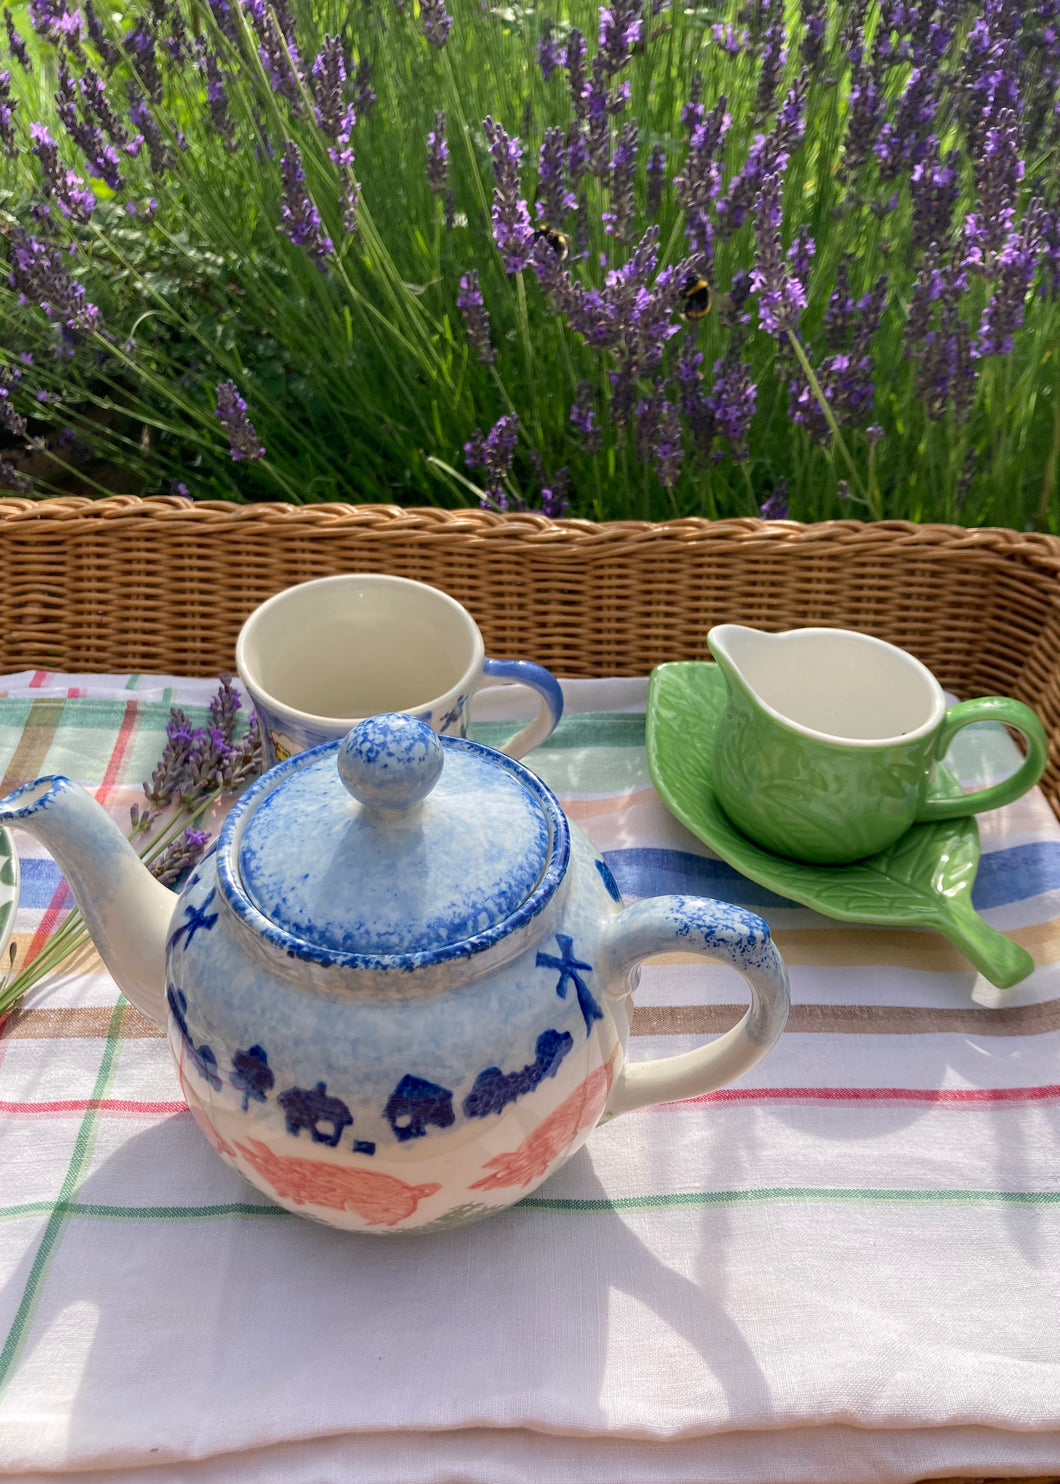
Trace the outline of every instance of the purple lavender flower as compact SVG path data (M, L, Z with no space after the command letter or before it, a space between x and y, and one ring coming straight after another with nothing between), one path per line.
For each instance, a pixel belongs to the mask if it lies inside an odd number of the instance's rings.
M651 456L658 479L664 488L672 489L678 479L684 455L682 444L680 420L675 409L662 393L661 385L654 396L651 417L652 426L651 447Z
M229 440L232 461L252 461L264 456L265 449L247 415L247 405L231 379L217 385L215 389L216 403L215 413Z
M568 75L569 85L575 119L581 121L587 117L588 111L587 100L585 94L588 75L586 65L587 48L584 36L576 27L571 27L563 60Z
M90 67L85 69L78 84L81 101L87 115L91 114L97 121L104 135L118 148L124 147L129 141L129 134L122 121L112 107L103 82L97 73Z
M15 408L11 399L13 393L22 376L20 367L8 367L0 366L0 425L9 433L15 436L23 436L27 429L26 419Z
M13 118L19 102L10 96L10 72L0 70L0 140L8 156L13 159L17 157L18 151L13 125Z
M778 1L770 6L760 67L754 110L757 119L764 120L773 110L778 86L787 61L786 31L784 21L784 5Z
M202 831L189 827L168 843L160 854L149 865L150 872L162 885L172 887L199 862L211 837L208 831Z
M666 156L660 146L656 145L652 149L646 167L646 211L649 216L657 216L661 208L663 190L665 182Z
M109 73L114 71L121 61L121 51L110 41L96 15L90 0L82 0L82 8L86 23L89 37L105 70Z
M721 151L724 139L731 123L731 117L727 111L727 99L722 95L709 115L704 116L703 106L696 101L691 101L682 115L690 134L688 155L683 172L673 180L677 199L685 214L685 233L691 251L709 269L713 261L714 232L709 213L719 196L721 187Z
M157 175L163 175L172 163L171 153L164 143L161 132L144 95L133 81L126 84L126 92L129 103L131 122L139 132L135 139L126 146L126 152L135 158L141 146L146 141L151 171Z
M752 288L759 293L759 319L764 329L779 338L796 328L801 311L806 307L806 294L802 283L791 271L781 254L780 229L781 216L780 199L780 175L775 173L765 176L755 203L755 227L756 257L751 279Z
M329 155L336 167L339 179L338 195L342 213L342 227L345 234L351 237L357 230L357 213L359 201L360 184L354 176L354 153L352 147L347 144L342 150L329 149Z
M65 61L61 61L59 68L59 84L55 99L59 116L67 132L83 152L90 175L104 181L112 191L120 191L126 183L120 171L119 157L113 145L106 144L100 130L79 114L77 104L79 93L82 98L94 97L91 86L78 89L66 68ZM89 77L99 81L90 71Z
M355 88L354 107L358 117L367 118L376 104L376 92L371 83L372 70L370 60L366 57L362 57L358 64L354 80Z
M847 126L842 147L842 171L845 181L853 180L869 158L880 131L883 105L882 91L870 68L862 65L853 75L848 101Z
M168 7L160 6L159 25L169 27L169 34L162 37L162 46L176 67L181 67L185 61L194 57L194 50L188 41L183 17L177 5Z
M577 185L579 180L588 170L589 165L587 144L584 130L580 124L574 123L568 130L566 138L566 168L573 187Z
M501 417L485 438L478 429L464 447L465 458L469 467L484 469L486 477L485 487L481 502L483 508L488 508L491 504L502 510L508 509L508 499L502 483L509 475L518 438L518 419L513 414Z
M816 254L816 243L805 226L800 226L791 241L786 256L792 274L803 284L807 282L813 260Z
M959 191L957 171L954 166L955 153L951 151L943 161L940 154L938 137L931 133L925 144L924 158L913 167L910 176L910 193L912 208L912 253L917 254L932 242L944 243L948 240Z
M610 156L610 122L609 97L606 85L603 80L594 75L587 85L587 121L585 139L587 167L591 174L602 180L608 171Z
M430 45L440 50L446 45L452 25L452 19L445 10L444 0L421 0L420 8L425 34Z
M746 29L738 28L730 22L712 24L712 37L715 45L729 56L737 56L747 47L749 40L749 34Z
M584 380L578 384L575 403L571 406L570 419L582 436L583 444L587 452L592 453L598 452L603 445L594 405L595 395L592 385Z
M557 229L561 227L566 217L576 206L576 197L565 185L565 167L567 155L563 131L554 127L546 130L540 150L538 177L539 200L536 208L541 219L547 224Z
M91 190L85 190L83 181L74 172L64 170L59 159L58 146L44 125L35 122L30 125L33 153L37 155L44 172L46 194L55 197L64 215L79 223L87 222L96 204L95 197Z
M457 305L463 313L469 340L476 351L477 359L483 364L489 366L495 361L497 353L491 338L489 314L485 307L477 271L471 270L460 279L460 292L457 298Z
M157 105L163 100L163 82L156 55L154 38L146 19L141 17L132 31L125 36L124 43L134 72L150 101Z
M538 62L545 82L548 82L555 71L560 65L560 54L554 39L552 21L544 20L538 44Z
M449 162L449 148L446 136L446 111L436 111L434 117L434 129L427 134L427 158L426 173L430 189L435 194L443 194L447 186Z
M225 76L222 70L219 54L211 48L205 48L203 60L207 84L207 97L211 121L221 138L225 149L230 152L238 148L239 141L235 136L234 124L230 116Z
M65 255L59 248L28 233L19 225L11 229L11 249L9 285L19 296L19 303L37 303L47 317L60 324L69 350L73 334L85 334L102 330L102 318L97 307L88 301L83 286L70 276L66 268Z
M914 164L922 158L938 111L938 85L937 68L933 67L914 67L895 106L894 118L881 126L874 148L882 180L893 180L904 165Z
M311 67L315 99L314 115L318 126L329 139L341 143L348 141L356 120L354 108L345 98L346 73L341 38L325 34L322 49Z
M29 493L33 488L33 481L28 475L17 469L4 459L0 458L0 487L14 491L19 494Z
M563 466L553 475L550 485L541 487L541 512L550 519L561 519L566 515L570 507L568 496L570 480L569 467Z
M998 257L996 280L993 293L983 312L978 331L971 353L977 359L994 354L1007 356L1011 353L1014 333L1023 325L1026 298L1042 255L1045 212L1040 200L1036 198L1029 203L1019 228L1011 231Z
M326 259L333 251L333 242L323 231L320 215L308 194L300 154L293 141L287 140L281 162L281 175L283 184L282 223L279 228L295 246L305 248L309 256L322 271L326 271Z
M803 68L812 72L819 66L825 56L826 7L822 0L800 0L800 27L801 33L800 58Z
M261 0L247 0L246 9L252 21L259 41L258 56L273 92L286 98L295 116L301 116L302 102L301 86L304 81L299 54L293 36L293 25L285 29L280 17Z
M835 422L841 426L861 424L872 412L874 396L874 360L871 350L872 341L880 324L887 293L887 275L881 275L869 292L857 299L850 293L847 262L842 262L837 273L836 284L825 315L826 340L832 352L821 361L816 372L817 383ZM830 426L816 395L800 374L790 381L789 417L807 427L818 442L827 447L832 436Z
M764 520L780 520L787 519L789 511L788 494L788 482L782 479L778 481L772 493L762 502L759 512L760 518Z
M533 237L526 200L520 194L519 172L522 150L518 140L509 137L501 125L488 116L483 125L491 156L494 183L492 214L494 238L504 257L505 269L510 274L520 271L528 265L532 253Z
M33 64L28 54L25 43L16 28L10 11L5 8L4 15L10 54L19 64L26 73L33 73Z
M640 13L641 8L639 0L612 0L612 4L599 10L598 52L594 61L594 73L601 77L613 76L622 70L629 60L633 47L642 39L644 23Z
M749 367L742 362L739 336L734 338L725 357L716 361L713 368L714 381L711 393L706 400L706 407L713 417L713 428L727 440L732 458L738 462L746 460L749 456L749 431L756 407L757 384L751 380Z
M704 390L702 376L703 353L698 349L698 336L693 329L685 335L677 370L677 380L680 391L681 409L692 436L693 444L698 455L704 459L710 454L715 434L715 416Z
M629 123L623 127L610 164L610 189L611 211L603 213L605 232L621 242L627 239L634 212L633 181L637 155L638 131L636 123Z
M79 12L69 13L63 0L30 0L29 9L31 25L37 34L56 45L65 45L72 51L79 49L82 25L82 18Z
M808 81L806 75L800 75L790 87L769 133L755 135L742 169L731 178L725 196L717 202L717 216L722 237L727 238L743 224L765 178L784 169L792 153L802 141L806 129L805 115Z
M967 215L965 222L965 265L990 276L994 273L998 254L1011 236L1015 221L1017 194L1025 173L1025 165L1020 153L1016 116L1010 109L999 111L996 125L986 130L981 154L973 163L978 210Z

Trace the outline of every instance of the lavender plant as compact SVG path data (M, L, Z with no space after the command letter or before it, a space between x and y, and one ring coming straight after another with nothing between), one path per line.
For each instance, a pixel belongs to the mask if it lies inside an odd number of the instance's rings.
M225 795L237 794L260 774L263 764L260 735L256 713L243 728L239 716L243 704L229 674L221 675L217 693L210 703L204 725L196 727L181 708L172 708L162 753L150 779L142 785L147 807L135 804L131 807L129 836L154 876L166 886L177 886L202 856L212 836L204 827L213 805ZM79 910L73 909L50 939L45 948L16 974L14 947L6 973L0 975L0 1020L14 1008L29 989L87 945L89 937Z
M0 208L7 265L0 372L0 482L45 494L70 482L217 498L468 503L602 517L755 514L815 519L851 514L1060 529L1060 0L814 0L671 7L663 0L539 0L381 0L353 11L330 0L148 0L117 16L71 0L35 0L5 11L6 56L0 74Z

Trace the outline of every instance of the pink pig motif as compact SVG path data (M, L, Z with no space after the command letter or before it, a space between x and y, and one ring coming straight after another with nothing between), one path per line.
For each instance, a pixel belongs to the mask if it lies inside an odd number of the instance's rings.
M249 1139L250 1149L236 1141L235 1148L269 1184L279 1198L291 1200L297 1205L310 1205L353 1212L362 1217L369 1226L381 1225L392 1226L413 1214L421 1201L442 1189L437 1183L410 1185L396 1177L380 1172L345 1167L302 1157L277 1155L259 1140Z
M491 1189L515 1185L527 1185L532 1180L545 1174L554 1160L569 1146L579 1131L591 1127L602 1112L612 1085L614 1064L618 1053L617 1047L609 1062L596 1069L513 1151L495 1156L487 1162L484 1169L493 1171L471 1185L470 1189Z

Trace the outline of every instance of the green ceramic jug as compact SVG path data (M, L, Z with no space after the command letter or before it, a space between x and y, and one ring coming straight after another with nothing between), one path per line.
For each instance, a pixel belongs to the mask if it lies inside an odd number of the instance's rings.
M1012 698L984 697L947 707L941 685L924 665L902 649L865 634L834 628L806 628L775 634L728 623L709 630L708 645L725 678L729 702L716 734L713 764L714 789L724 809L739 829L766 849L807 862L838 864L870 856L893 844L913 823L983 812L1010 802L1035 785L1045 766L1048 745L1042 723L1029 707ZM987 719L1017 728L1027 742L1026 756L1011 777L955 799L933 793L931 771L961 727Z

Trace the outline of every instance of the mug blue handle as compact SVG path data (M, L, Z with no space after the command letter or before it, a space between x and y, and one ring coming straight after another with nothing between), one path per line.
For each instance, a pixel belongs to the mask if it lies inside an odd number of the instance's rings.
M498 750L517 760L548 738L556 728L563 714L563 695L559 683L548 670L532 662L517 660L505 660L486 658L483 664L483 676L523 684L539 693L542 703L537 717Z

